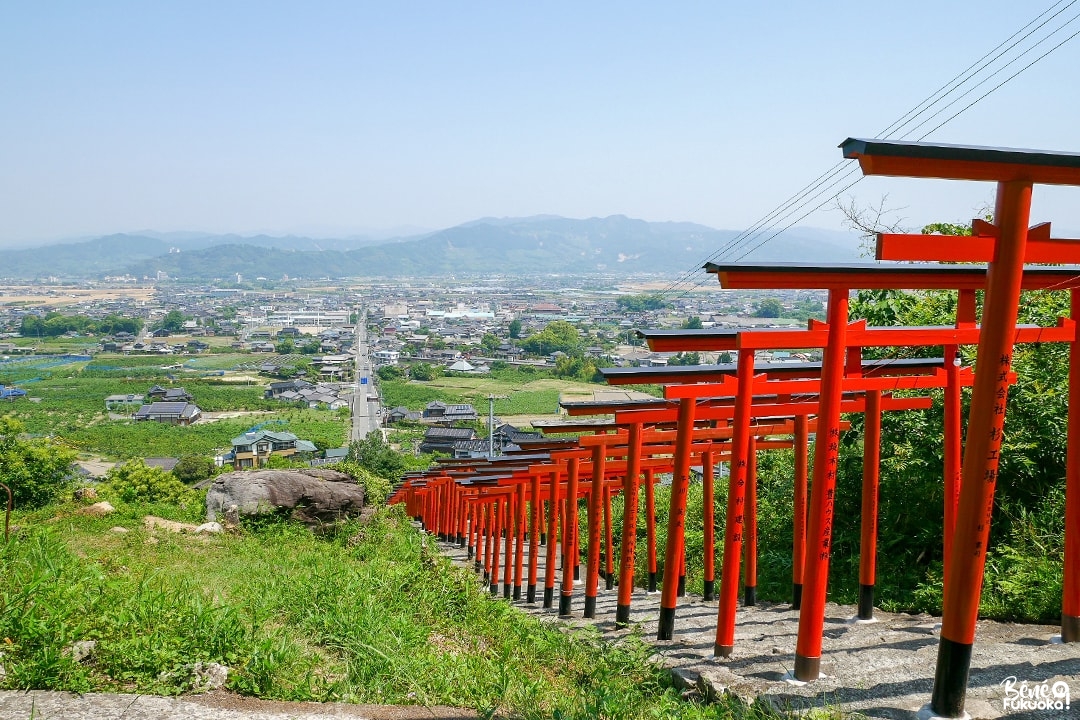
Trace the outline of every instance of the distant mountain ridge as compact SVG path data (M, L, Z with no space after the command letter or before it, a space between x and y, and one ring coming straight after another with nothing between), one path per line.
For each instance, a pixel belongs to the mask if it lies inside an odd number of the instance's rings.
M108 275L155 276L160 270L175 278L208 280L233 277L238 273L248 277L443 276L453 274L677 273L690 269L718 251L724 260L745 259L761 261L854 262L859 260L858 238L841 232L794 228L755 248L768 234L732 245L739 233L686 222L649 222L617 215L603 218L573 219L547 215L524 218L485 218L435 232L404 238L377 240L365 237L316 239L300 236L257 236L217 235L194 232L176 233L113 234L87 241L4 252L1 277L30 279L44 277L97 278Z

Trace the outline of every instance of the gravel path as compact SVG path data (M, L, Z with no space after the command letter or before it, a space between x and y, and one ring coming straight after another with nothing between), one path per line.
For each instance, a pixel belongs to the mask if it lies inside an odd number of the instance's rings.
M265 701L219 692L177 698L137 695L90 693L82 696L66 692L36 691L24 692L0 691L0 720L324 720L328 718L340 718L376 720L445 720L479 717L470 711L441 707L362 705Z
M800 711L820 707L877 718L912 720L931 697L938 645L938 619L926 614L888 613L875 609L875 623L854 624L855 607L827 603L821 666L822 678L812 683L794 684L787 679L793 668L799 613L786 604L760 602L752 607L738 607L734 656L724 661L713 657L718 603L690 595L679 600L673 641L656 641L660 596L635 589L630 616L644 639L656 649L655 659L672 669L681 683L708 697L728 692L749 703L759 699L782 711ZM1060 627L982 620L978 622L965 709L973 719L1080 720L1080 643L1059 644ZM1060 710L1017 711L1003 707L1006 694L1002 682L1011 677L1030 686L1065 682L1071 690L1071 708ZM563 620L575 626L594 625L605 638L615 643L632 631L615 629L616 590L606 590L601 578L595 620L583 619L584 586L576 584L571 617ZM440 542L441 550L459 565L472 569L464 549ZM520 601L513 604L539 617L556 621L558 612ZM543 597L543 557L541 553L538 597ZM555 602L558 607L558 583Z

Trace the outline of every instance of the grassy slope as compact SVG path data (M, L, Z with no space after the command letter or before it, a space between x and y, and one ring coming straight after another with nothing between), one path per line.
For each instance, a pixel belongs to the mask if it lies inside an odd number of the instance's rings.
M735 703L703 707L682 701L664 673L647 662L648 650L634 639L619 647L604 645L589 633L569 633L554 624L542 623L483 593L473 575L452 566L395 511L381 511L370 525L349 524L333 537L317 538L298 526L272 524L236 535L205 538L157 533L155 543L139 521L145 512L193 517L200 508L121 507L118 514L98 520L75 515L70 504L16 517L23 530L0 548L0 573L10 581L0 585L0 634L7 673L0 687L178 693L190 688L183 666L198 661L221 661L231 668L229 687L239 692L267 698L415 704L449 704L522 717L728 717L745 714ZM76 663L63 650L76 640L95 639L99 643L90 662ZM132 529L123 535L108 531L117 524Z

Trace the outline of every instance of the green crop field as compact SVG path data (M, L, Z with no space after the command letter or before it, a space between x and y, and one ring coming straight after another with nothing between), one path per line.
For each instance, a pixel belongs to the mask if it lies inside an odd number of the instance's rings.
M45 370L25 368L0 368L0 383L18 383L29 395L0 406L0 412L13 414L32 435L50 435L80 452L117 459L188 454L211 455L229 447L231 439L260 423L281 420L271 428L288 431L322 448L342 446L346 440L346 421L338 413L295 407L263 398L264 384L243 384L224 382L222 378L188 376L161 368L163 359L134 356L101 357L82 365L67 365ZM145 395L154 384L170 387L184 387L204 413L240 412L248 415L181 427L152 422L133 422L129 417L135 408L108 413L103 402L108 395ZM116 366L118 362L131 363L126 367ZM172 372L176 380L170 380L166 373Z
M481 415L487 412L489 395L504 396L495 401L495 413L505 415L532 415L557 414L559 398L563 396L573 396L579 399L591 396L593 392L604 387L599 385L547 377L517 382L507 379L480 377L439 377L429 382L394 380L381 382L380 387L386 407L402 405L414 410L420 410L429 402L436 400L451 403L471 403Z

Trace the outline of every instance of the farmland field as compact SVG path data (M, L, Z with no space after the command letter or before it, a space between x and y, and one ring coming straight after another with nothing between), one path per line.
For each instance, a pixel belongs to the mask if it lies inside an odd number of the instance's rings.
M488 395L507 396L495 401L495 413L501 415L557 415L559 398L582 400L591 398L594 391L602 389L600 385L547 377L519 382L513 380L484 377L439 377L431 382L400 381L382 381L379 385L386 407L402 405L418 411L435 399L450 403L472 403L481 415L487 413Z
M320 448L339 447L345 442L346 422L339 414L325 410L301 409L263 398L266 381L242 384L227 382L228 378L189 375L180 370L166 371L162 366L169 358L137 356L100 356L91 362L42 369L18 365L0 368L0 383L16 383L29 394L2 406L0 412L14 414L32 435L50 435L81 452L115 459L188 454L210 455L229 447L231 439L260 423L276 421L270 428L292 432L300 438L314 442ZM154 384L185 388L205 413L236 411L259 413L252 416L197 423L186 428L152 422L135 422L127 418L136 408L120 409L111 414L105 410L104 398L110 395L145 395ZM229 363L247 356L233 355Z

